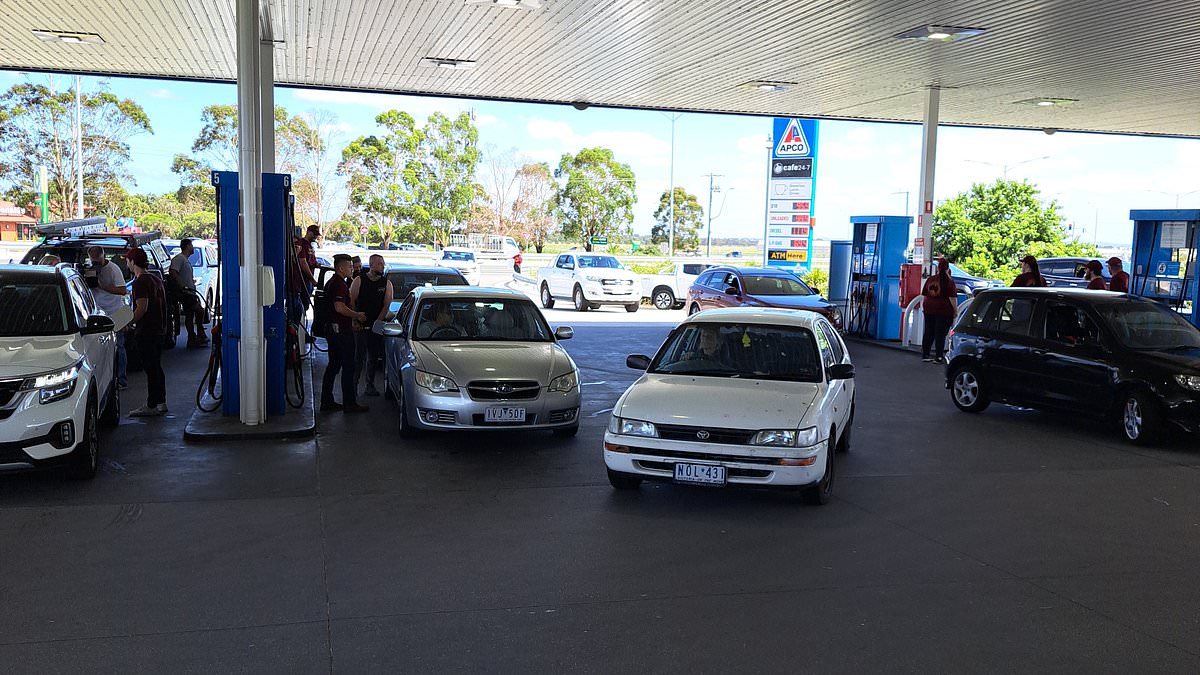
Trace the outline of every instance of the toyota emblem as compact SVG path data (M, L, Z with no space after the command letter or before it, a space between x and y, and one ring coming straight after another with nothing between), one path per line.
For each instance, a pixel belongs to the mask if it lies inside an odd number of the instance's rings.
M710 433L705 430L701 430L696 433L696 437L700 440L706 440L710 438Z

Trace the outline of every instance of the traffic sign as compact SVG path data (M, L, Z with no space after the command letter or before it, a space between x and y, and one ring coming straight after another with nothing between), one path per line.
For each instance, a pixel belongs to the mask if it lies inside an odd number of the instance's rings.
M607 237L591 237L591 245L607 245L608 241Z
M367 235L369 230L368 226L364 225L360 227L360 234L365 236L366 235Z

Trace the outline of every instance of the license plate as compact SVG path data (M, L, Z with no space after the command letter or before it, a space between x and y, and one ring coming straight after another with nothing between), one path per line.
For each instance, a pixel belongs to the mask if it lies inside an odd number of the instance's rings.
M526 411L524 408L512 407L490 407L485 410L485 422L525 422L526 418Z
M676 482L707 485L723 486L726 481L726 467L715 465L694 464L676 463L674 471L674 478Z

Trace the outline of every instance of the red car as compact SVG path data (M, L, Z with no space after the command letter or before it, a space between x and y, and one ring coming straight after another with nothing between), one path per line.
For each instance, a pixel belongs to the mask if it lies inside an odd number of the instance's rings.
M736 307L763 307L812 311L823 315L837 328L842 328L842 315L840 310L820 295L818 289L811 288L793 273L778 269L722 266L706 270L689 289L687 302L689 315L706 309Z

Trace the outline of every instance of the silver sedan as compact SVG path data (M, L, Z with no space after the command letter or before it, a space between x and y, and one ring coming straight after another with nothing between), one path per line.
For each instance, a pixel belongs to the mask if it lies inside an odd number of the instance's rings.
M577 366L558 342L573 336L572 328L561 327L553 333L535 304L522 293L503 289L421 287L408 296L391 322L376 322L372 330L386 338L385 395L399 401L399 433L406 436L421 430L501 429L546 429L564 437L576 435L579 423L580 393Z

